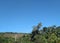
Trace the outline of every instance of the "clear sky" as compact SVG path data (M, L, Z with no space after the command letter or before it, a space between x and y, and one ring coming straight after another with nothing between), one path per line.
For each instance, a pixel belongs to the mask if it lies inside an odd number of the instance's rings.
M40 22L42 22L42 25L45 26L57 25L58 27L60 24L60 0L0 0L0 32L27 32L27 33L32 31L32 26L36 25Z

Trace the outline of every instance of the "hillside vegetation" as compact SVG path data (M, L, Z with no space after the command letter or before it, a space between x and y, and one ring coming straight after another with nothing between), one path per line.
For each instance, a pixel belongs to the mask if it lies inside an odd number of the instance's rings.
M0 33L0 43L60 43L60 26L55 26L55 25L47 27L44 27L41 29L42 24L40 23L36 26L34 26L32 32L27 34L28 33L20 33L22 34L18 33L12 33L14 32L10 33L12 32L8 33L10 32L4 33Z

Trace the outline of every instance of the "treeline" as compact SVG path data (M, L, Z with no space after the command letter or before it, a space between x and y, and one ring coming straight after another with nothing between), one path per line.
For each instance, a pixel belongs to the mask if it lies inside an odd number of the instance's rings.
M0 32L0 34L19 34L21 33L13 32Z
M60 26L55 26L55 25L47 27L43 27L41 30L42 24L43 23L40 23L36 26L34 26L32 32L28 34L25 34L21 37L18 38L14 37L16 38L9 37L5 37L1 35L0 36L0 43L60 43Z

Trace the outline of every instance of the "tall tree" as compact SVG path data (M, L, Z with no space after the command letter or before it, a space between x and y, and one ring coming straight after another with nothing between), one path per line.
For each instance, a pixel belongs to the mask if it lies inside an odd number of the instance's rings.
M42 24L43 23L38 23L38 25L34 27L32 33L31 40L34 40L34 36L39 33L39 29L41 28Z

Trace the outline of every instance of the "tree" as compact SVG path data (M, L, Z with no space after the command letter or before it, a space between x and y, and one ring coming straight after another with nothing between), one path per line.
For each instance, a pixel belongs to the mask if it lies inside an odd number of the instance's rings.
M39 23L38 25L34 27L32 33L31 40L34 40L34 36L37 34L39 34L39 29L41 28L42 24L43 23Z
M52 33L48 40L48 43L56 43L57 37L54 33Z
M47 32L47 27L43 27L43 32Z

